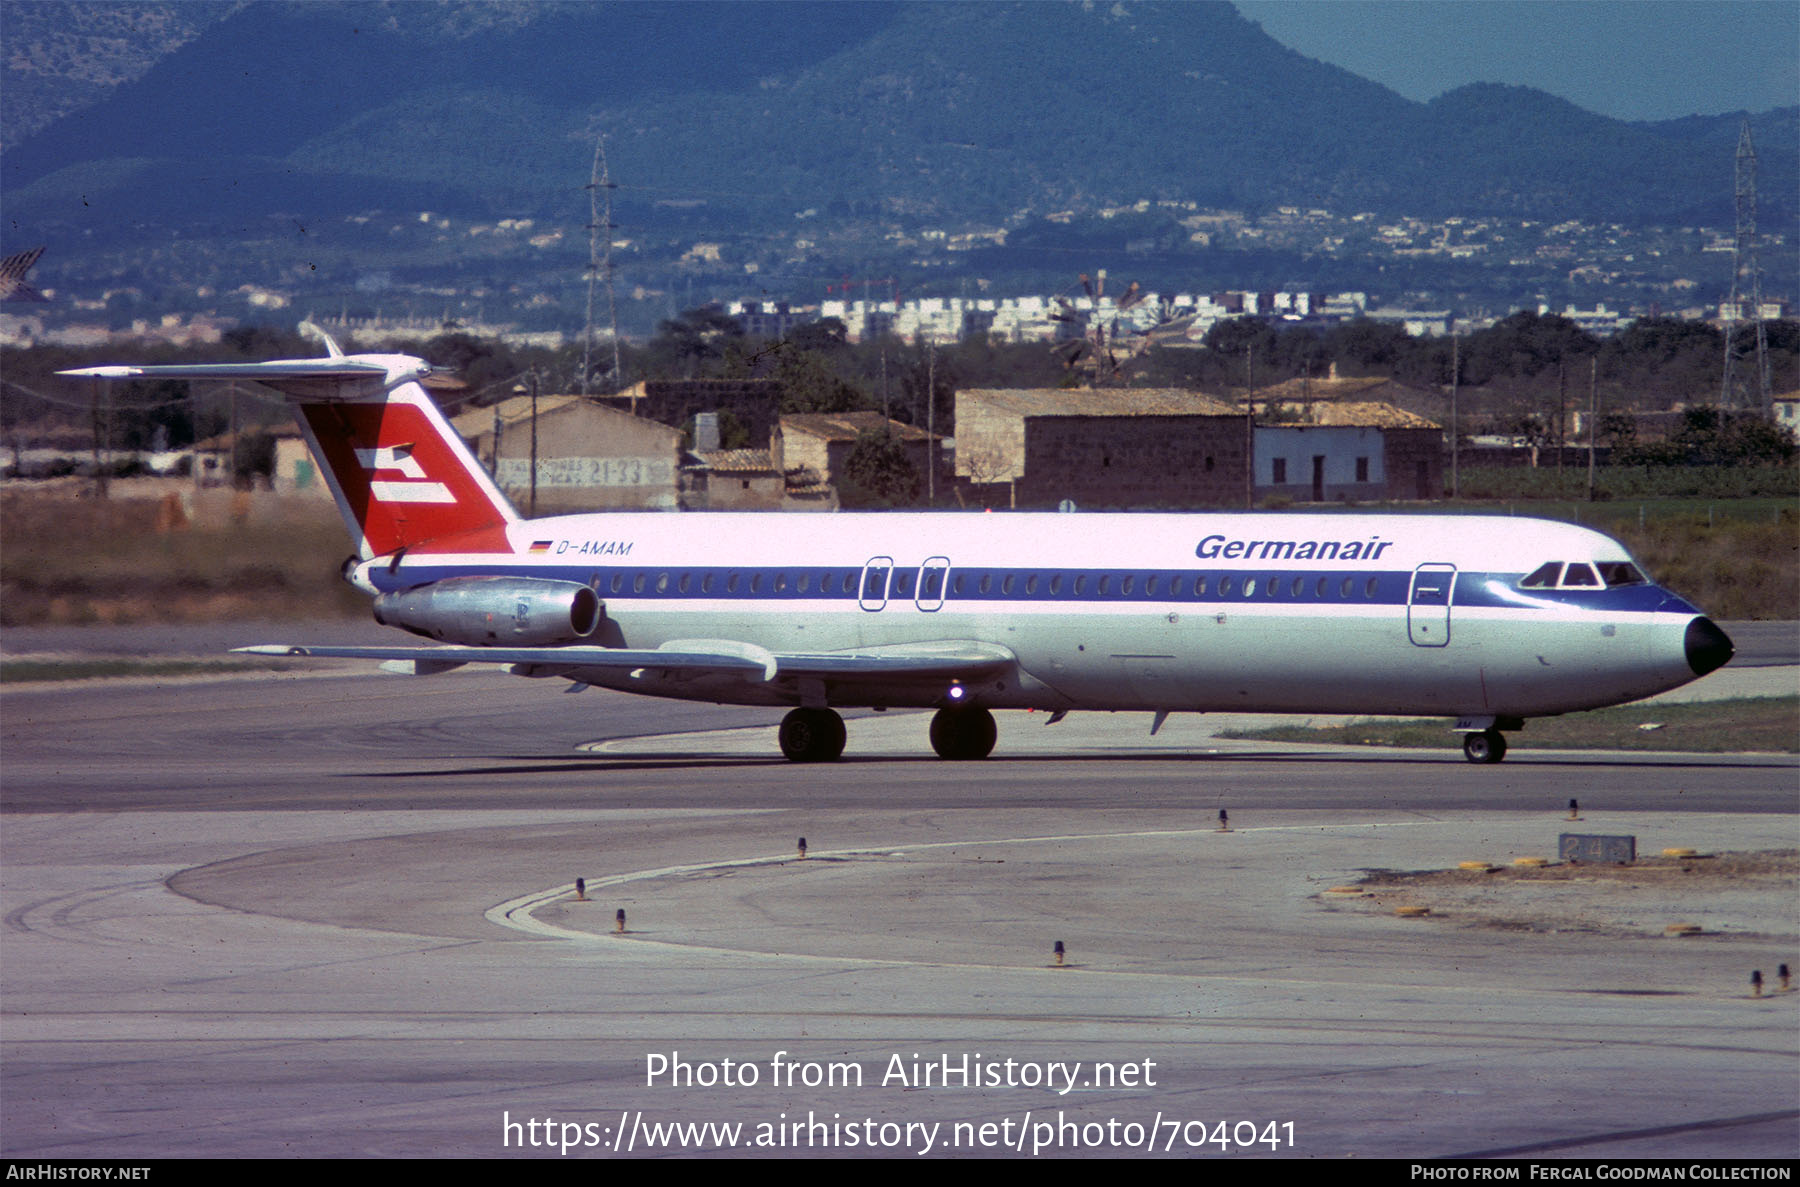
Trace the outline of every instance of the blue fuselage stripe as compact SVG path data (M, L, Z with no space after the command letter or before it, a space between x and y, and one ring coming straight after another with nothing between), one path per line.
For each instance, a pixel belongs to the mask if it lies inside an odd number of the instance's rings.
M454 577L501 576L587 584L608 601L662 603L699 600L759 602L824 601L981 605L1181 603L1223 605L1247 603L1334 606L1407 604L1415 575L1410 570L1146 569L1060 569L957 566L948 572L934 566L881 568L810 566L728 567L519 565L458 562L453 564L406 563L398 572L376 571L370 575L381 592L402 590ZM1651 584L1588 589L1518 589L1521 573L1457 573L1451 603L1455 608L1578 609L1626 613L1694 611L1669 592Z

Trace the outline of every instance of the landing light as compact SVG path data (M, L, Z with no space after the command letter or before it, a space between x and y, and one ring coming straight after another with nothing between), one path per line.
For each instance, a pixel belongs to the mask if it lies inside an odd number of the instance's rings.
M953 702L960 702L967 696L967 690L959 684L953 684L949 689L947 695L949 700Z

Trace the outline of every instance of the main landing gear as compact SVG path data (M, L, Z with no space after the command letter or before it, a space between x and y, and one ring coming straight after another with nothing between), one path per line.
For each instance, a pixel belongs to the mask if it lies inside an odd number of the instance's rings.
M784 717L779 730L779 744L785 757L794 762L833 762L841 756L846 742L846 730L843 720L835 711L825 708L796 708Z
M1469 762L1479 764L1495 764L1501 762L1508 750L1504 735L1497 729L1491 728L1484 731L1465 735L1463 745L1465 757Z
M795 762L831 762L841 757L846 741L845 725L839 714L829 708L795 708L784 717L779 730L779 742L784 757ZM997 728L992 714L982 707L957 707L938 710L931 722L930 737L933 750L945 760L983 760L991 753L997 738Z
M997 737L997 728L992 715L986 708L976 707L941 708L934 714L930 728L930 739L934 750L942 758L948 760L982 760L991 753Z

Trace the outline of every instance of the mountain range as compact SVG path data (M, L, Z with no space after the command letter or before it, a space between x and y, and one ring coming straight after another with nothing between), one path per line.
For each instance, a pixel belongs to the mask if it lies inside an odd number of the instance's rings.
M588 168L602 134L623 222L644 227L704 207L708 226L793 228L795 216L953 227L1150 200L1256 212L1284 206L1424 217L1489 216L1662 226L1733 226L1733 156L1742 119L1750 118L1759 152L1762 225L1791 232L1800 213L1800 107L1635 125L1596 115L1538 90L1471 84L1424 104L1283 47L1227 3L938 2L391 3L267 1L244 4L182 5L11 5L0 179L7 243L109 241L165 226L193 236L222 235L277 214L300 224L367 211L435 210L467 219L539 218L574 227L586 222ZM109 82L80 38L44 15L78 23L94 10L138 12L161 40ZM45 90L43 105L20 99L19 87ZM43 10L22 28L18 9Z

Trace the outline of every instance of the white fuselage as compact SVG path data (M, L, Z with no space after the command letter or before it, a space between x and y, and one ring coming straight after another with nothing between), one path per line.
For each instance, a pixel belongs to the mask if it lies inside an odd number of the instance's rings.
M1571 525L1505 517L1325 514L890 514L815 515L723 514L594 514L510 524L513 555L408 552L397 564L365 564L364 580L387 591L463 575L536 577L590 584L606 603L600 643L642 649L698 640L730 640L782 653L865 652L956 640L997 645L1017 656L1016 674L966 689L971 702L993 707L1524 716L1553 714L1634 700L1693 680L1683 638L1698 611L1647 581L1596 589L1521 589L1519 580L1546 562L1630 564L1623 547L1604 535ZM791 692L724 678L663 683L652 675L595 672L581 679L637 692L752 704L795 703ZM831 689L831 705L942 705L941 683Z

